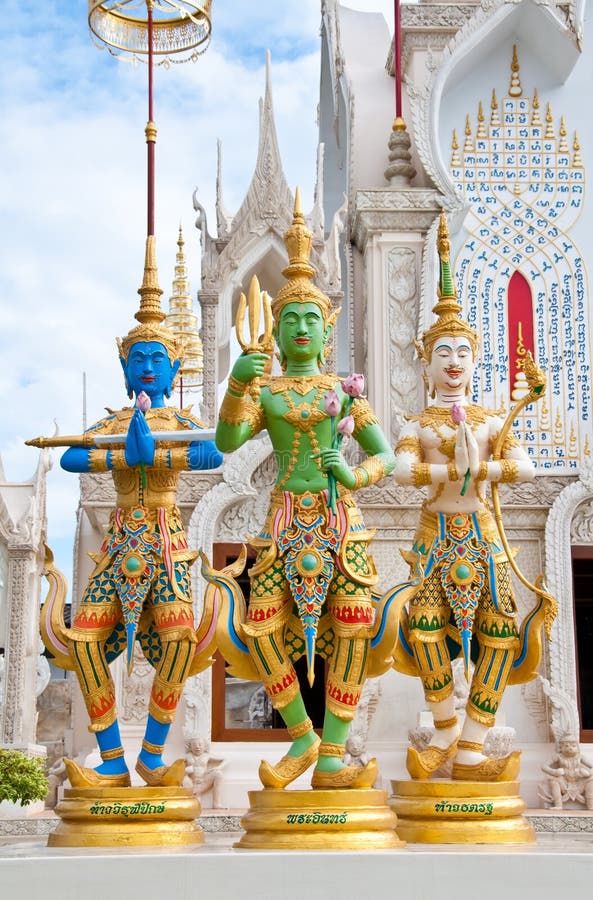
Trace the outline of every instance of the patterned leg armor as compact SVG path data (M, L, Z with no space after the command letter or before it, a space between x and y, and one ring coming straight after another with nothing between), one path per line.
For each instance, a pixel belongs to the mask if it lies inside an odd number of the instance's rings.
M103 731L116 720L117 714L115 699L115 688L106 659L102 643L91 641L71 639L70 645L73 657L76 661L76 673L90 720L89 730L93 733Z
M247 616L247 621L243 626L243 635L267 693L275 709L280 710L289 704L300 692L298 679L285 647L283 636L284 626L290 614L292 602L284 573L283 561L278 559L263 571L258 571L259 561L265 555L260 552L251 572L251 584L250 601Z
M449 607L438 570L433 570L411 601L409 607L409 627L410 639L417 664L420 671L425 697L428 702L439 703L451 695L454 689L451 662L446 642L446 627L449 614Z
M177 707L188 675L193 652L194 645L188 637L184 639L163 642L163 653L154 677L149 706L149 713L160 723L169 724L174 721Z
M351 721L354 717L365 679L370 643L370 629L373 618L373 612L369 588L352 580L337 571L328 590L327 605L332 622L335 636L334 650L329 669L326 687L326 708L342 720Z
M485 586L479 601L476 617L476 630L480 651L471 683L467 708L468 716L479 723L491 728L495 723L495 717L505 689L519 642L519 638L514 617L515 608L511 588L509 562L503 562L496 565L498 608L493 599L489 587Z

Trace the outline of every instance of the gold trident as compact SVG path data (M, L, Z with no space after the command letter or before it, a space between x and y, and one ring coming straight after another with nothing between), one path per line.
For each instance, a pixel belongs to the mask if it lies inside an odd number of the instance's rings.
M253 275L250 283L247 300L243 291L240 295L235 324L235 328L238 341L243 351L247 353L264 353L271 354L273 350L273 320L270 299L268 293L260 290L260 286L257 276ZM248 311L249 334L250 340L247 344L244 337L245 312ZM263 305L264 331L263 335L259 336L260 318Z
M244 353L267 353L269 357L264 370L264 378L268 378L271 374L274 344L273 335L273 320L270 297L267 292L260 290L260 286L257 276L253 275L250 284L247 299L242 291L240 295L238 308L235 323L235 328L238 341ZM251 380L249 392L256 401L259 396L260 390L260 378L255 378ZM245 312L248 311L249 334L250 340L247 344L244 336ZM263 306L264 330L263 334L259 336L260 318Z

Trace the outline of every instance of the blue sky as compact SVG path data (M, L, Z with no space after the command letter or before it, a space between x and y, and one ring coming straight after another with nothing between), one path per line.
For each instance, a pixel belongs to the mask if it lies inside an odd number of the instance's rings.
M115 408L127 403L115 346L115 335L124 335L132 325L142 273L146 215L145 178L146 66L123 63L92 45L87 28L87 4L81 0L4 0L0 33L0 214L3 225L0 247L0 398L0 453L8 480L27 480L37 465L37 452L22 445L26 437L53 433L55 418L63 434L81 431L82 371L87 372L87 402L89 422L100 417L106 404ZM305 210L312 205L317 138L316 109L318 100L320 0L294 2L213 0L213 43L197 63L157 69L155 80L155 118L158 129L156 211L157 257L164 304L170 294L179 221L183 226L193 295L199 287L199 247L191 196L197 186L213 233L217 138L222 139L224 200L231 213L238 209L251 179L258 146L258 100L265 88L265 50L271 48L274 104L280 148L288 184L301 186ZM79 479L60 471L58 450L48 480L48 532L58 562L69 578ZM349 7L383 12L391 23L392 0L351 0Z

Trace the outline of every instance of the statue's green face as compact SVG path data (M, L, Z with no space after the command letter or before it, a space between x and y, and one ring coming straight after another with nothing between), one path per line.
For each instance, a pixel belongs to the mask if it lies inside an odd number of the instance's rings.
M275 336L282 356L288 360L303 361L315 360L321 355L329 333L329 327L326 328L321 311L317 305L311 302L305 303L294 302L286 305L282 311L275 332Z

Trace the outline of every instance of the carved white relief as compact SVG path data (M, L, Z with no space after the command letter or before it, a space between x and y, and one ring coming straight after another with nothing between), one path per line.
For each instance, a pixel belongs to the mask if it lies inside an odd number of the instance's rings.
M588 517L586 511L593 498L590 485L580 480L569 485L559 494L550 511L545 530L546 572L547 588L558 601L558 615L553 628L553 639L550 646L550 681L555 690L567 696L576 707L577 700L577 685L574 628L574 615L572 583L571 544L571 524L579 508L584 504L585 510L583 518L577 518L576 527L582 529ZM551 727L558 733L561 726L560 708L554 707Z
M121 665L118 670L120 678L120 696L119 703L121 724L132 724L143 723L146 719L151 688L153 679L154 671L150 664L146 659L137 641L134 646L134 664L132 673L128 676Z
M416 334L416 304L413 302L417 292L416 254L408 247L393 247L388 253L388 278L390 351L391 443L395 445L403 423L403 415L416 409L418 379L418 372L413 360L413 341Z

